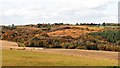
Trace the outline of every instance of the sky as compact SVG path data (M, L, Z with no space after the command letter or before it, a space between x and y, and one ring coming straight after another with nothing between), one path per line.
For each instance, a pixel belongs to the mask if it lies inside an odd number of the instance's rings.
M0 25L9 25L13 24L18 25L30 24L45 23L68 23L72 24L79 23L101 23L105 22L112 23L118 23L118 3L120 0L0 0Z

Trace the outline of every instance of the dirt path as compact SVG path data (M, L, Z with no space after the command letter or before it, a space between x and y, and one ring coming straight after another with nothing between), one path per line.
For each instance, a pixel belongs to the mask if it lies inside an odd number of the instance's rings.
M99 58L109 59L114 60L120 60L119 55L120 57L119 53L120 55L120 52L115 52L103 51L99 51L87 50L73 49L45 49L39 48L25 47L18 47L17 43L13 42L4 41L0 40L0 43L2 43L2 48L4 49L8 49L13 48L19 50L23 49L24 50L28 50L32 51L41 52L51 53L54 54L52 53L56 54L60 54L72 56L88 57Z

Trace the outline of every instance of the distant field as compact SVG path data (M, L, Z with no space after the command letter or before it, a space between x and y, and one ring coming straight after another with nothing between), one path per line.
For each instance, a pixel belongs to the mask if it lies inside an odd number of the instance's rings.
M100 59L102 58L97 59L93 58L82 57L70 56L57 54L53 54L38 52L27 51L21 50L3 50L3 66L116 66L118 65L118 61L116 60Z

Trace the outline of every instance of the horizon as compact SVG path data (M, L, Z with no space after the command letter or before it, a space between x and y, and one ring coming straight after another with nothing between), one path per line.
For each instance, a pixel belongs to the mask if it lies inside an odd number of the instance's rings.
M18 26L27 25L31 25L44 24L50 24L51 25L57 23L59 24L63 22L56 22L54 23L35 23L23 24L15 24L3 25L5 24L1 25L0 26L11 26L13 25ZM108 23L106 22L100 23L92 23L94 22L89 23L85 22L87 23L80 23L76 22L80 25L83 24L91 24L91 23L95 24L99 24L102 25L103 23L110 24L120 24L120 23L114 23L116 22L112 23ZM76 25L76 23L63 23L63 25L67 24L72 25Z

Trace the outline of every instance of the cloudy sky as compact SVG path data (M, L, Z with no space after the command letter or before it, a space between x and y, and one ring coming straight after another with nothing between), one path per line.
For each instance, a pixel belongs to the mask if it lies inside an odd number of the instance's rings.
M100 23L107 22L118 22L118 4L119 0L0 0L0 25L4 25L17 24L15 25L24 24L29 24L46 23L53 23L57 22L70 23L75 24L76 22L80 23L85 22L91 23L92 22Z

